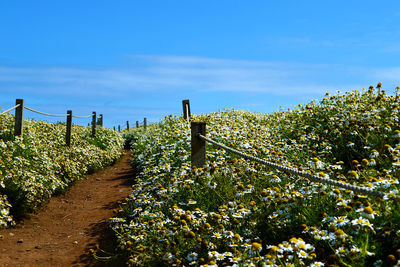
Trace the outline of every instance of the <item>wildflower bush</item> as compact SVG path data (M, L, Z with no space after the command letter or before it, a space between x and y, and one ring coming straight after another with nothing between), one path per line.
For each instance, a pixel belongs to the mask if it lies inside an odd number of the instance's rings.
M316 175L386 193L385 199L367 196L318 183L243 159L233 154L207 144L206 165L202 168L191 168L190 157L190 125L180 117L168 116L160 123L145 131L132 130L129 134L132 144L132 163L138 171L137 183L129 197L122 203L119 215L109 220L118 237L120 256L125 257L128 265L165 266L174 265L217 266L319 266L328 265L359 266L372 265L376 266L396 264L400 256L400 219L399 195L400 141L399 109L400 97L397 90L394 95L388 95L379 88L334 95L305 105L299 105L296 109L266 114L234 110L226 110L208 114L194 116L191 120L206 122L208 137L244 152L272 162L306 171Z
M102 128L97 129L95 138L91 138L91 127L73 126L72 133L71 147L65 147L65 124L60 123L54 124L41 121L35 121L25 120L24 125L24 132L23 137L14 137L14 116L8 114L0 115L0 228L14 224L13 216L17 218L27 212L33 212L53 194L63 192L72 184L86 174L105 167L113 163L120 158L123 141L121 136L116 132Z

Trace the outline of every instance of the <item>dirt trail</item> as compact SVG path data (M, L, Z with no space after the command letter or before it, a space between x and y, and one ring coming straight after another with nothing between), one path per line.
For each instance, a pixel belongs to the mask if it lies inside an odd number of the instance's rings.
M0 241L0 266L122 266L121 262L102 263L94 260L88 251L98 244L100 248L113 253L116 241L112 231L108 228L106 220L113 216L113 209L118 207L118 201L128 196L131 191L131 186L134 182L134 172L129 163L129 152L125 152L125 154L119 162L108 168L90 175L85 179L78 182L64 195L53 197L45 207L37 214L31 214L25 219L17 224L16 228L0 230L0 235L4 236Z

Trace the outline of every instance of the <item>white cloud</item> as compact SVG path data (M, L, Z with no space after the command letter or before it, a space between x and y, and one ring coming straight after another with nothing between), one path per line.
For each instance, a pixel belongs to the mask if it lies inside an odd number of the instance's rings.
M3 97L0 101L0 105L5 108L13 105L13 98L30 98L30 103L39 105L62 105L61 112L72 107L75 113L83 114L96 110L115 119L115 122L127 119L135 120L147 116L154 119L170 114L180 112L180 105L176 103L184 98L191 96L202 102L207 102L207 107L202 110L196 109L197 113L223 107L244 107L262 111L262 104L255 106L247 103L268 103L273 109L280 105L284 106L289 97L292 103L303 103L314 98L319 98L326 92L346 91L366 87L382 82L387 89L399 85L400 67L386 68L372 68L361 66L352 66L325 64L313 64L289 62L271 62L225 59L187 56L137 55L127 55L130 65L95 67L91 68L83 67L41 66L35 67L11 66L0 66L0 91ZM59 113L57 108L48 112ZM274 99L280 99L278 103Z
M60 94L90 93L94 91L103 96L122 95L127 92L146 91L153 92L166 91L180 91L188 89L204 92L248 92L265 93L279 95L314 94L338 86L353 86L359 83L339 82L331 78L332 74L340 75L346 72L354 72L355 70L349 67L319 64L310 64L252 61L208 58L202 57L170 56L129 56L134 64L130 66L117 68L109 67L87 69L83 68L49 67L28 68L20 67L0 67L0 83L14 83L18 86L29 89L31 84L40 84L40 91L48 93L56 91Z
M396 82L400 85L400 67L394 67L390 68L386 68L376 69L372 71L372 74L374 78L378 78L379 79L395 81Z

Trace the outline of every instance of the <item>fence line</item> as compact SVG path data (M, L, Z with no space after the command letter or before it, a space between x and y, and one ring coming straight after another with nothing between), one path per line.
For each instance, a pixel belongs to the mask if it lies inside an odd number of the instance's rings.
M67 110L67 114L63 115L50 114L43 112L27 107L24 103L24 99L16 99L16 105L13 107L0 113L2 115L15 109L15 119L14 132L14 136L23 136L24 113L24 109L43 115L47 116L56 117L67 117L66 124L66 146L70 146L71 141L72 127L72 118L88 118L92 117L92 137L95 137L96 125L103 126L103 117L102 113L98 118L96 116L96 112L93 112L93 114L88 116L77 116L73 115L71 110ZM98 120L96 124L96 119Z
M294 168L287 167L277 164L249 155L220 143L213 140L204 136L205 132L205 123L192 123L192 151L193 147L197 150L197 154L195 151L195 157L193 157L193 150L192 153L192 166L200 167L204 165L205 159L205 142L208 142L216 146L224 149L242 157L262 164L271 167L294 174L300 176L307 178L313 181L327 184L357 192L368 195L374 196L385 199L388 197L385 193L368 189L368 188L356 186L337 181L332 180L328 178L324 178L302 171L300 171ZM203 141L203 143L199 143L199 139ZM199 145L201 146L199 149Z
M192 166L202 167L205 163L205 143L207 142L213 145L252 161L287 172L310 179L311 181L323 183L368 195L375 196L381 198L387 198L386 194L382 192L376 191L366 188L348 184L321 177L293 168L284 166L261 159L247 154L218 142L209 138L205 137L206 129L206 123L191 122L191 140L192 150L191 152ZM22 135L23 121L23 108L39 114L56 117L67 117L66 145L70 147L71 133L72 117L79 118L88 118L92 117L92 136L95 137L96 125L103 126L103 117L102 113L98 118L95 112L88 116L74 116L69 109L65 115L60 115L50 114L38 111L25 106L24 106L24 99L17 99L15 106L1 113L0 114L1 115L16 109L15 122L15 135ZM191 117L189 100L182 100L183 110L183 118L189 122ZM147 118L144 118L143 122L144 130L146 130L147 124ZM126 121L128 131L129 129L129 121ZM139 127L139 122L136 120L136 127ZM120 125L118 125L118 131L122 131Z
M140 128L138 127L143 126L144 128L144 130L146 130L148 125L146 116L141 122L137 121L136 122L136 128ZM126 127L125 129L129 131L129 129L133 128L133 126L130 126L130 125L129 121L126 121ZM118 125L118 131L121 131L121 125ZM114 129L116 128L114 125Z

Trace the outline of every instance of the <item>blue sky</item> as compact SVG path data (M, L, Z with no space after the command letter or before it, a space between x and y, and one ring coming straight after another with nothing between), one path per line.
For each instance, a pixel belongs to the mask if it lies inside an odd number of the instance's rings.
M14 105L16 98L24 98L27 106L46 112L60 114L71 108L76 115L87 115L94 111L104 114L104 122L107 127L122 125L128 120L132 123L145 117L152 123L169 114L181 114L182 99L190 99L193 113L205 113L225 108L234 108L260 112L271 112L323 97L325 92L348 91L382 83L384 88L390 91L400 84L400 2L396 1L273 1L238 1L233 0L171 1L90 1L16 1L0 1L0 105L2 110ZM27 118L54 120L26 111ZM87 124L87 119L73 121L79 124Z

